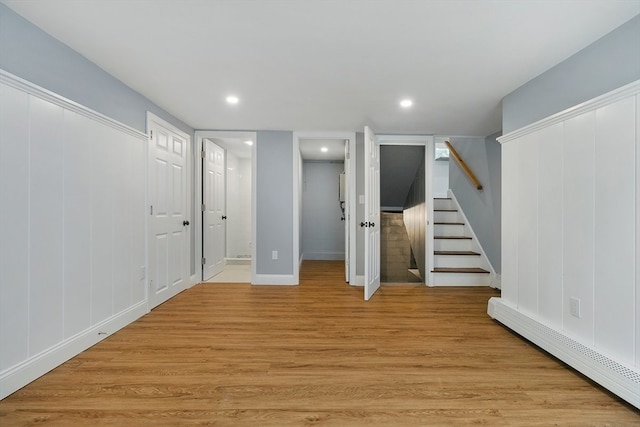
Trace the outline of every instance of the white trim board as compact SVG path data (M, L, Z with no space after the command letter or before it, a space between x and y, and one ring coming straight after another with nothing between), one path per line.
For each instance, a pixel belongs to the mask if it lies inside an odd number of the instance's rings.
M5 371L0 374L0 400L4 398L60 365L96 344L149 312L146 299L100 323L89 328L74 336L60 342L39 354L35 355Z
M523 136L578 116L582 114L634 95L640 93L640 79L636 81L592 99L562 111L516 130L497 138L498 142L502 144L515 140Z
M132 136L140 138L146 142L147 138L146 134L84 106L61 96L55 93L38 86L12 74L0 69L0 82L51 103L84 116Z

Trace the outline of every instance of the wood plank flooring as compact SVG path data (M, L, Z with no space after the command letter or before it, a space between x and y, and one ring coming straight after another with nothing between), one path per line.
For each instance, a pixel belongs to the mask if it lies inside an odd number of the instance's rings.
M489 288L428 288L421 285L383 286L370 302L363 302L363 288L350 287L343 280L343 262L304 262L300 286L252 286L244 284L201 284L189 289L137 321L0 402L0 426L298 426L311 425L334 426L455 426L474 425L505 426L640 426L640 412L490 319L486 314L487 300L498 292Z

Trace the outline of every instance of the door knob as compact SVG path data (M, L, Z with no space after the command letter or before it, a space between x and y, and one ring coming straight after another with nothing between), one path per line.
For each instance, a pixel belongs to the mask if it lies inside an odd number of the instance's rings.
M367 227L368 225L367 223L363 222L361 222L360 225L360 227Z
M183 221L183 226L187 226L191 224L190 223L188 220L184 220L186 221Z
M371 227L375 227L375 223L374 222L370 222L369 225Z
M225 216L224 214L221 218L223 219L221 220L226 220L227 218L226 214Z

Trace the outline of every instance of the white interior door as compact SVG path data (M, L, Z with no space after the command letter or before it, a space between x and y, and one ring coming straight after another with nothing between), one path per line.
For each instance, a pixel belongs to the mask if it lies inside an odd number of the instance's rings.
M189 279L189 225L187 203L187 155L189 137L162 120L149 114L148 122L149 144L149 200L150 204L149 241L149 308L155 307L187 288Z
M380 187L380 145L374 133L367 127L365 127L365 137L364 139L365 147L365 221L361 224L365 229L365 291L364 296L365 300L369 300L373 294L377 291L380 286L380 205L379 201Z
M225 264L225 222L226 218L225 201L225 150L207 138L203 141L204 153L204 163L203 168L204 172L203 193L204 208L203 219L203 280L206 280L221 272Z

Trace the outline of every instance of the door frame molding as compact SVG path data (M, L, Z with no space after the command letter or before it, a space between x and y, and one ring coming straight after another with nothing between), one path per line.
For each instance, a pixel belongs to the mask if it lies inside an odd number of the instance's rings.
M153 113L147 110L145 123L147 139L145 153L147 161L145 167L145 200L147 212L145 216L145 292L148 310L153 309L150 306L150 287L149 282L150 270L149 247L150 233L150 225L151 215L149 215L149 210L151 205L149 176L151 164L151 152L150 148L151 140L150 130L151 126L151 122L156 122L176 134L184 138L186 147L185 162L185 175L186 181L185 185L186 197L185 213L187 218L193 218L191 186L189 182L192 168L191 161L191 148L192 136ZM185 289L188 289L196 283L195 277L191 274L191 270L189 267L187 274ZM191 232L187 236L187 246L190 251L193 246L193 242L191 236Z
M347 140L349 145L349 158L344 161L349 163L349 176L346 176L348 191L347 210L349 214L348 220L349 234L349 284L353 285L357 284L356 265L356 216L355 212L356 204L356 132L318 131L301 131L293 133L293 255L293 263L294 283L299 284L299 273L302 260L300 253L300 217L301 211L300 188L300 170L301 166L300 145L300 139L326 139Z
M197 130L195 133L195 148L193 157L193 161L195 165L194 172L194 189L193 206L194 212L201 212L202 200L202 164L200 155L203 145L203 139L210 138L233 138L250 139L254 142L252 146L251 163L251 221L252 231L251 260L251 283L255 283L256 273L256 161L257 131L228 131L206 130ZM203 271L201 263L202 257L203 222L202 215L200 215L194 219L196 241L194 265L196 273L196 281L203 281Z

